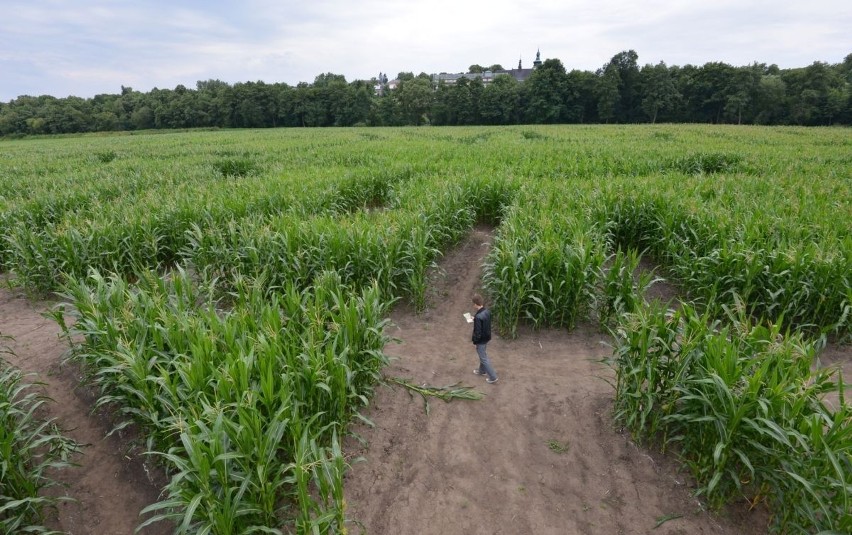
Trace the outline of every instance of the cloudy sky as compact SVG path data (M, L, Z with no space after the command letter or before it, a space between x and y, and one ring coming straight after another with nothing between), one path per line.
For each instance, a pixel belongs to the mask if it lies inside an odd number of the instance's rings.
M462 72L471 64L516 66L520 57L529 68L539 47L543 58L559 58L568 69L596 70L621 50L635 49L641 65L663 61L670 65L701 64L714 60L742 66L757 61L786 68L807 66L815 61L838 63L852 51L852 3L848 0L642 0L303 0L1 0L0 27L0 101L8 101L20 95L91 96L101 93L119 93L122 85L142 91L158 88L194 87L197 80L219 79L230 83L259 80L295 84L325 72L345 75L347 80L368 79L382 72Z

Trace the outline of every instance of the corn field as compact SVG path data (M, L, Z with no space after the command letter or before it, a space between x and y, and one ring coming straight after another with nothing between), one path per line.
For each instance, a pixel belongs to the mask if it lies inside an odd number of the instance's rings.
M348 528L341 478L347 464L339 445L347 423L366 405L381 374L387 312L401 298L421 311L426 305L427 274L437 259L479 224L496 227L493 246L483 268L497 328L506 336L516 336L518 324L572 329L579 321L595 320L614 333L615 418L640 440L670 448L691 469L708 501L716 507L741 497L770 506L776 532L849 531L852 460L849 405L832 410L819 401L826 392L846 390L841 376L810 367L824 337L843 341L852 335L852 135L844 129L656 126L626 127L421 128L168 133L3 141L0 153L0 265L14 283L34 294L57 292L75 323L64 325L75 356L101 394L97 401L146 431L148 449L172 474L162 501L149 507L143 524L171 519L178 533L336 533ZM634 275L645 257L688 294L678 313L645 303L642 291L654 282L648 274Z

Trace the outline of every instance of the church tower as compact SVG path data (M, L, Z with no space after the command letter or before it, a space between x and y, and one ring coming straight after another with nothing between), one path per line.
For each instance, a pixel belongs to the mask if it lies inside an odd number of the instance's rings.
M533 68L536 69L540 67L542 63L540 59L540 50L537 50L535 62L534 60L533 64Z

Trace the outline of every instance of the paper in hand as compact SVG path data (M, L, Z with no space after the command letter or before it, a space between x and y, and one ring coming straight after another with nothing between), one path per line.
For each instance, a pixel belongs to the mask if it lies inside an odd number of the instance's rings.
M467 322L468 323L472 323L473 321L473 316L469 313L467 312L463 315Z

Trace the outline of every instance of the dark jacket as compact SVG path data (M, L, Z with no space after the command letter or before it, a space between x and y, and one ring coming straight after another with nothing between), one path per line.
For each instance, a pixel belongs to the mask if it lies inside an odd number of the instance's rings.
M472 340L473 343L478 345L485 344L491 340L491 314L489 310L483 307L478 310L474 316Z

